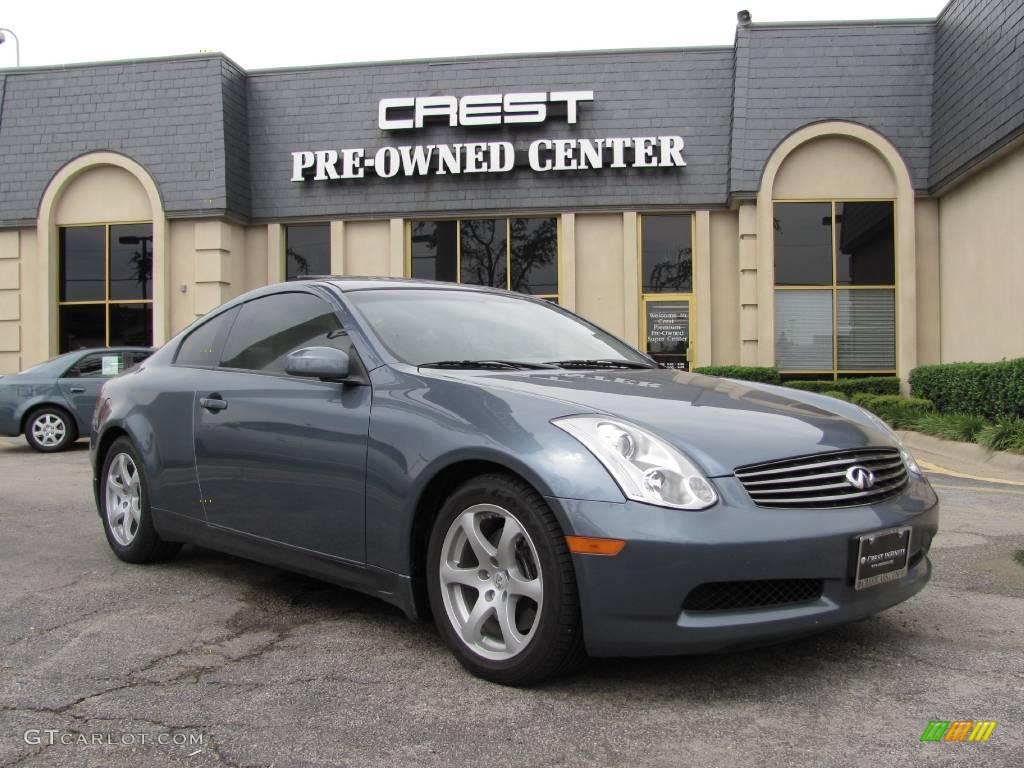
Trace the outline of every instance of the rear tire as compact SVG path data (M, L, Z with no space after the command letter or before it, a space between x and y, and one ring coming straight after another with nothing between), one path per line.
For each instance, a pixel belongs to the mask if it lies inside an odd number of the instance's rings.
M115 555L121 560L132 563L145 563L169 559L179 552L181 543L163 541L153 526L148 496L148 484L142 469L142 463L129 438L120 436L111 446L105 458L100 479L100 512L107 540Z
M75 420L67 411L62 408L54 406L45 406L33 411L26 420L24 434L26 441L34 450L45 453L59 452L65 450L77 440L78 435Z
M523 480L502 474L488 474L467 481L446 500L435 522L428 547L427 586L432 610L439 632L460 663L475 676L500 684L514 686L530 685L575 668L585 659L578 593L572 559L557 519L541 496Z

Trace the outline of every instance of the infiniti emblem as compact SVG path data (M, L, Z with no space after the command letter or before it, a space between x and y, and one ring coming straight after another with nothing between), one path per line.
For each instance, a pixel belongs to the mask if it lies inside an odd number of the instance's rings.
M849 468L845 474L845 479L850 485L859 490L867 490L873 488L875 484L875 476L868 468L856 465Z

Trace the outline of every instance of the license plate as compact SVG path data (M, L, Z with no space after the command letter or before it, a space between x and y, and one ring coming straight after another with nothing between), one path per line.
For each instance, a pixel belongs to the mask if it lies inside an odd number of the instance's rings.
M855 572L855 589L860 590L900 579L907 573L910 547L911 527L901 527L858 536L857 556Z

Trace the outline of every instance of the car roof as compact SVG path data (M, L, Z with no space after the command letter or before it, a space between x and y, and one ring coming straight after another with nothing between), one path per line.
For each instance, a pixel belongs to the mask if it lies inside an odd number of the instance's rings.
M299 283L316 283L329 284L344 292L384 288L395 289L421 289L426 288L459 291L494 291L508 293L503 289L491 288L486 286L468 285L431 280L396 277L368 276L311 276L300 278Z

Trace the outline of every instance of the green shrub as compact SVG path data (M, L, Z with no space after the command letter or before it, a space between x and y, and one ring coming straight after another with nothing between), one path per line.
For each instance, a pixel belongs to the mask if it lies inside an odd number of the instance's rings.
M822 393L820 393L825 395L849 402L851 400L847 395L840 391L827 391Z
M978 432L976 439L978 443L992 450L1007 451L1018 453L1024 453L1024 419L1016 418L1006 418L985 427Z
M694 369L694 373L771 384L780 384L780 376L777 368L749 366L702 366Z
M900 383L898 377L867 377L832 380L794 380L785 382L786 386L798 389L821 393L838 391L850 397L860 393L865 393L877 395L898 395L900 390Z
M856 393L851 396L851 401L855 404L863 408L868 408L868 405L877 395L870 393Z
M915 421L912 428L917 431L945 439L966 442L975 442L977 435L990 424L983 417L960 414L943 414L935 412L924 416Z
M934 412L934 406L930 401L918 398L908 398L897 395L870 395L862 398L863 406L895 428L902 429L910 428L921 418Z
M943 413L959 413L995 419L1006 416L1024 417L1024 357L1014 360L991 363L954 363L919 367L910 372L910 384L914 395L932 400L938 410Z

